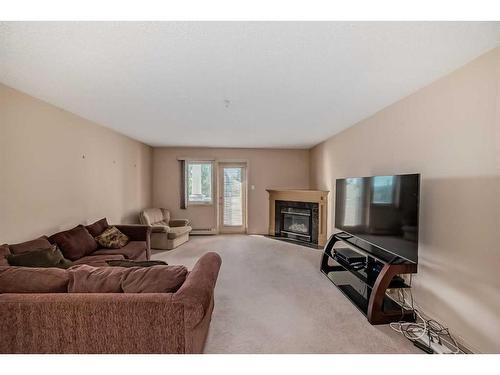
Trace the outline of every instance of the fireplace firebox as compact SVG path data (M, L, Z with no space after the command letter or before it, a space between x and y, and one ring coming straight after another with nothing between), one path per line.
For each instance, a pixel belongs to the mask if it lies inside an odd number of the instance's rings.
M289 207L281 208L282 221L281 219L282 225L281 234L294 235L292 236L298 237L305 240L310 241L311 237L312 222L312 215L310 209L301 209Z
M276 224L275 222L276 237L282 237L301 242L313 244L318 244L318 203L287 201L276 201L275 214Z

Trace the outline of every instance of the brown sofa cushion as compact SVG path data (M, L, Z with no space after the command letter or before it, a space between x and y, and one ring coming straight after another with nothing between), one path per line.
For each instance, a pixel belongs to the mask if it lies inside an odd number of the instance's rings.
M130 268L120 267L94 267L85 265L71 267L68 271L69 277L68 292L73 293L163 293L175 292L182 284L186 278L187 270L185 266L165 266L161 265L149 267L134 267Z
M125 258L135 260L146 260L147 250L147 243L144 241L131 241L126 245L119 249L99 249L90 255L112 255L119 254L124 256Z
M114 267L94 267L87 265L81 265L72 267L68 270L69 276L68 293L122 293L121 282L124 275L124 268Z
M114 260L116 261L123 260L126 258L122 255L120 254L116 254L114 255L89 255L79 259L78 260L73 262L74 265L82 265L84 264L96 267L103 267L108 266L107 260L108 261Z
M88 231L94 238L102 234L109 226L106 218L104 218L99 220L92 224L85 226Z
M66 293L69 280L69 275L67 270L55 268L33 268L9 266L7 267L0 267L0 293Z
M51 245L50 248L46 249L32 251L19 254L13 254L7 255L7 260L9 265L14 266L45 268L51 267L62 268L68 268L73 265L72 262L64 258L63 255L56 245Z
M59 232L49 237L50 242L57 244L61 250L65 258L72 260L76 260L95 251L97 248L97 243L87 230L83 225L78 225L78 226L70 230Z
M13 254L17 254L37 250L50 248L51 244L46 236L42 236L36 239L21 243L9 245L10 252Z
M122 281L122 288L124 293L171 293L176 292L185 281L187 274L187 267L178 265L176 266L170 266L156 265L158 266L146 267L138 267L131 268Z
M11 254L9 247L7 244L2 244L4 245L0 245L0 266L5 266L9 265L6 256L10 254Z
M129 237L119 231L116 227L113 226L108 228L100 235L95 238L98 244L105 248L116 249L122 248L124 246L129 242Z
M168 263L163 261L156 260L148 260L144 261L138 260L120 259L122 260L108 260L106 261L107 265L115 267L149 267L157 265L168 265Z

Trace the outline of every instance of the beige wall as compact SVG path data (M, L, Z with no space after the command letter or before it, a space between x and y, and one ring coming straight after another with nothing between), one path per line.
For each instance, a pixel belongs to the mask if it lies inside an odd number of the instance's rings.
M268 194L264 189L271 188L309 188L309 150L255 149L194 148L155 148L153 160L153 204L158 207L164 207L170 209L174 218L187 218L191 220L194 228L214 228L217 224L215 206L191 206L184 210L180 208L181 186L181 173L178 158L186 157L191 158L208 158L220 161L229 160L248 160L248 232L264 234L268 232ZM255 190L250 190L250 185L255 185Z
M152 151L150 147L10 88L0 84L0 244L27 240L42 234L51 234L61 229L65 229L90 219L106 217L113 223L136 221L138 210L151 204L151 165Z
M414 280L416 301L427 314L446 324L474 350L485 352L500 352L500 84L500 47L468 65L320 144L311 150L311 187L333 191L335 179L340 177L420 172L422 176L421 197L421 224L418 273ZM334 223L332 208L329 222ZM331 204L335 195L330 193Z

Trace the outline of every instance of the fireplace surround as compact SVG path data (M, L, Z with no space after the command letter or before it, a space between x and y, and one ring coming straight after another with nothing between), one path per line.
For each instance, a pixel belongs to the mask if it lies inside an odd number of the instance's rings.
M280 190L268 189L269 197L269 235L275 238L297 241L297 242L314 247L322 247L326 243L327 229L327 220L328 192L316 190Z

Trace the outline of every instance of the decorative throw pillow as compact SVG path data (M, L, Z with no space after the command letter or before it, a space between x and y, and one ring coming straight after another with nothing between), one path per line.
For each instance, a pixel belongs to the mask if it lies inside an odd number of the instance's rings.
M68 268L73 265L72 262L64 258L63 255L56 245L53 245L46 249L32 251L19 254L11 254L6 256L9 265L14 266L46 268L54 267L57 268Z
M86 228L91 235L94 238L102 234L109 226L106 218L104 218L99 220L92 224L86 226Z
M13 254L25 253L25 252L43 249L50 248L51 244L46 236L41 236L39 238L21 243L9 245L10 252Z
M50 242L58 245L64 255L64 257L73 261L81 258L97 250L97 244L86 228L82 225L78 225L78 226L70 230L57 233L49 237Z
M149 267L157 265L167 265L169 264L163 261L140 261L125 259L121 259L123 260L109 260L105 262L110 266L117 267Z
M7 244L2 244L4 245L0 245L0 266L9 266L6 256L10 254L11 254L9 247Z
M5 267L0 267L0 293L66 293L69 280L69 275L67 270L55 268L38 268L16 267L9 266Z
M116 227L113 226L108 228L100 235L95 238L98 244L105 248L116 249L124 247L129 241L129 239L126 235L119 231Z

